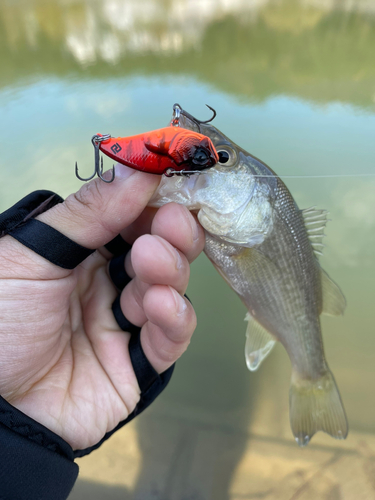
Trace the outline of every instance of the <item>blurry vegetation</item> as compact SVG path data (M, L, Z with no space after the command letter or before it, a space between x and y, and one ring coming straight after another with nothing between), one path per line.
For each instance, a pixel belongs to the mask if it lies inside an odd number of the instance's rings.
M125 2L118 0L112 2L123 16L112 23L107 11L104 16L100 2L34 0L29 2L0 0L0 87L21 85L25 78L68 77L76 76L102 79L140 75L188 75L241 98L260 101L274 94L293 95L319 102L340 101L366 107L375 106L375 13L323 8L295 0L279 1L265 1L250 12L232 9L229 13L213 9L212 15L205 14L204 22L194 23L194 13L182 10L186 2L177 2L150 0L145 4L144 11L136 10L134 2L128 3L134 8L127 13ZM114 9L113 20L118 15Z

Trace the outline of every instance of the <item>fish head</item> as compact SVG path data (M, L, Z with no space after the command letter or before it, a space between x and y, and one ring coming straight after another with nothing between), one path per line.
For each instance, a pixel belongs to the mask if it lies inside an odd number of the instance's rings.
M219 158L218 162L198 175L163 177L159 186L150 202L150 206L159 207L171 202L176 202L185 206L198 214L198 219L206 231L212 235L234 244L250 247L262 243L272 229L273 213L273 199L275 198L276 178L271 169L238 146L210 123L203 123L196 121L188 114L182 112L179 117L178 126L204 135L210 138L215 148Z

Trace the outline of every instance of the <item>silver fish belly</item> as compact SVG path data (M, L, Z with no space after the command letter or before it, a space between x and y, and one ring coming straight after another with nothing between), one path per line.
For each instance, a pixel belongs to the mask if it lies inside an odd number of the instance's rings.
M326 211L314 209L299 210L286 186L269 167L236 145L211 124L199 124L200 132L211 139L222 160L204 174L187 178L164 178L151 201L151 206L160 206L173 201L184 205L198 213L198 218L206 233L205 253L225 280L239 296L248 309L245 354L248 369L256 370L278 340L285 348L291 361L292 373L290 392L290 420L292 431L298 444L305 447L316 432L321 430L338 439L344 439L348 432L346 416L335 381L325 359L319 318L321 313L336 315L342 314L345 307L345 300L339 288L321 268L317 257L322 246L321 241L326 220ZM184 116L180 116L180 126L197 131L197 123Z

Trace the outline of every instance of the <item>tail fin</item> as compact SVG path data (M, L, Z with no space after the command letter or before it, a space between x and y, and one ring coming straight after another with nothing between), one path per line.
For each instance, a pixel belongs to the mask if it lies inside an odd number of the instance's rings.
M320 378L314 381L301 379L295 372L293 373L290 391L290 422L292 431L299 446L303 447L307 445L314 434L320 430L325 432L337 439L345 439L348 432L348 426L344 408L333 376L328 369L327 372Z

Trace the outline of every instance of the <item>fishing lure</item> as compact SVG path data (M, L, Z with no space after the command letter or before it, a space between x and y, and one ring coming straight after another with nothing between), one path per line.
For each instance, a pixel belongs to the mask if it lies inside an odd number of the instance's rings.
M115 170L113 166L111 179L106 180L103 176L103 157L100 161L99 151L120 163L143 172L169 176L199 174L203 170L211 167L218 162L219 158L211 140L202 134L176 126L170 126L134 136L112 138L109 134L105 135L97 134L92 137L92 141L95 151L95 172L88 178L83 178L79 176L76 162L76 176L83 181L91 180L96 175L107 184L115 179Z

